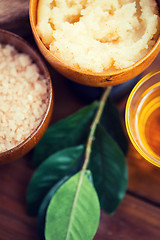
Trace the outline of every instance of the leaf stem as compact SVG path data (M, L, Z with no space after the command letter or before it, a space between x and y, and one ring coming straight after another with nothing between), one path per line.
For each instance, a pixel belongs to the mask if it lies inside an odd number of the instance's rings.
M76 204L78 200L79 195L83 180L83 178L85 171L86 170L89 163L89 160L91 152L91 148L94 137L94 136L96 129L98 123L99 123L101 116L102 115L105 104L106 101L112 88L113 87L107 87L103 94L101 99L99 103L99 106L94 119L91 125L91 129L89 134L86 146L85 156L84 161L80 175L79 180L76 191L74 199L70 216L68 228L66 238L66 240L68 240L70 235L70 232L72 224L74 213L76 206Z
M86 148L84 162L82 167L82 171L85 171L86 170L89 163L90 156L91 152L91 148L93 140L94 140L94 136L96 129L98 123L99 123L101 116L102 115L105 104L108 97L112 88L111 86L109 87L107 87L102 96L100 100L98 109L94 119L91 125L91 129L89 134L86 146Z

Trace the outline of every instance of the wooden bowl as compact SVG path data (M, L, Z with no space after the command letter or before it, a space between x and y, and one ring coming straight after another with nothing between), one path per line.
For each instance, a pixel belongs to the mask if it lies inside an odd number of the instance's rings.
M47 108L39 125L33 131L28 138L15 147L7 151L0 153L0 164L2 164L10 162L15 160L23 156L28 152L36 145L43 135L49 123L51 117L53 106L53 94L52 85L49 73L46 67L43 62L39 56L28 44L26 44L28 43L18 36L10 32L4 30L0 30L0 43L5 44L9 44L13 46L20 52L22 52L28 54L37 65L40 69L40 73L43 74L47 81L49 87L48 96Z
M159 52L160 50L160 37L159 37L154 46L148 53L147 55L133 65L124 69L120 70L117 70L109 72L96 73L88 71L85 71L71 67L58 60L45 46L39 37L36 28L37 8L38 0L30 0L29 13L31 26L35 40L41 52L46 59L56 70L67 78L74 81L84 85L99 87L104 87L119 84L131 79L138 75L148 67L153 61Z

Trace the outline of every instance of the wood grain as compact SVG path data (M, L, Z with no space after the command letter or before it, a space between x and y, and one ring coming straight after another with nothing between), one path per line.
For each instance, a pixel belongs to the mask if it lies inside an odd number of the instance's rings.
M102 213L100 225L97 233L94 240L131 240L139 239L144 240L160 240L160 228L159 224L160 220L160 209L133 197L129 195L126 195L121 205L117 211L114 216L107 216L103 211Z
M158 206L160 206L160 195L159 191L160 187L160 179L159 174L160 176L160 170L158 167L154 166L141 157L138 152L136 152L134 148L130 143L130 149L127 158L128 165L129 171L129 183L128 190L136 196L146 201L151 202L157 205Z
M13 239L21 240L27 240L31 239L38 240L36 229L36 223L35 219L30 218L26 213L26 191L28 183L29 178L31 177L32 171L28 165L27 157L13 163L5 165L0 167L0 225L0 240L15 240Z

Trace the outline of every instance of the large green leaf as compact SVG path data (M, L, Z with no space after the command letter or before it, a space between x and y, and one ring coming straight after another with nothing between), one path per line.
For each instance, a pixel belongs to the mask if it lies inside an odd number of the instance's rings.
M125 157L123 153L117 144L113 139L104 129L104 128L99 125L98 124L96 132L96 138L93 144L91 157L90 160L90 168L93 174L93 178L96 190L99 196L101 206L108 214L112 214L117 208L121 202L123 198L126 191L128 178L126 160L125 162Z
M101 122L101 123L103 126L114 139L118 144L121 148L125 155L127 153L128 149L128 141L126 135L125 135L121 120L119 111L118 109L110 99L108 99L105 105L105 107L102 115Z
M95 102L90 105L86 107L83 108L77 112L70 116L54 124L49 128L48 129L43 137L39 143L36 147L34 151L33 158L33 165L36 166L40 164L44 159L57 151L58 151L65 148L78 145L83 143L86 139L88 135L90 128L90 126L96 110L98 106L98 102Z
M37 221L37 228L39 237L41 240L45 240L44 232L45 226L45 222L46 212L49 204L52 198L56 192L61 186L63 184L72 176L66 176L60 180L57 184L52 187L43 200L41 204L38 212ZM92 175L89 173L88 172L87 176L90 182L93 184L93 182Z
M65 177L61 179L58 183L51 188L43 200L41 205L40 206L38 213L37 220L37 228L39 237L41 240L45 240L44 232L45 226L45 222L46 212L49 204L52 198L56 192L61 186L63 184L70 178L69 176L65 176Z
M95 190L92 183L91 183L86 175L86 171L84 174L82 171L75 175L62 185L55 194L52 199L50 203L47 211L46 220L45 234L46 240L52 240L56 238L56 240L92 240L96 232L98 227L100 214L100 210L98 198Z
M53 154L44 161L36 170L33 175L27 190L27 196L28 214L31 215L36 215L40 205L44 197L53 185L57 183L60 179L69 174L72 173L73 169L74 169L76 164L80 161L83 151L84 147L81 145L82 146L78 146L64 149L60 151Z

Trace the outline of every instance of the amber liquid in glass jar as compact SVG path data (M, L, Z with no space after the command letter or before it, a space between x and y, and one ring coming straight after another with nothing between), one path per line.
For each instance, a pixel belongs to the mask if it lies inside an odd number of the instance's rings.
M155 84L145 91L144 95L143 93L144 97L142 95L142 99L139 105L137 113L135 119L136 119L137 133L139 140L146 149L148 153L155 157L160 159L160 82Z

